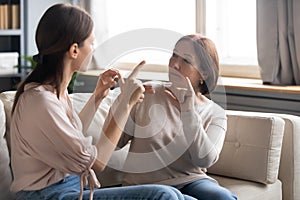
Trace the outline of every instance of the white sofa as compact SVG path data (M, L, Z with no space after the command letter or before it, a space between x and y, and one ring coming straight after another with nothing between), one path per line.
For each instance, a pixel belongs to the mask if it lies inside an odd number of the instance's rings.
M241 200L255 200L259 199L270 200L282 199L287 200L300 200L300 117L282 114L238 111L227 110L228 122L228 129L223 149L221 153L219 161L212 167L208 169L208 173L217 180L222 185L234 192ZM1 179L0 184L0 200L8 200L14 198L14 194L9 192L9 186L12 180L12 176L9 164L9 130L10 116L11 108L15 92L3 92L0 96L0 175ZM102 172L96 172L103 186L120 185L122 178L122 172L115 169L120 169L126 156L125 151L116 151L109 163L109 166ZM99 131L115 95L112 91L98 109L94 120L88 130L88 134L92 136L95 143L99 137ZM74 107L78 112L90 95L89 93L76 93L71 95Z

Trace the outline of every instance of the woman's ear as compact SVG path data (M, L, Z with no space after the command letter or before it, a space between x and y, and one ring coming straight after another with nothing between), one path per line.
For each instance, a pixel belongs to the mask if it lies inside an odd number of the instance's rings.
M74 43L70 46L69 51L69 56L74 59L76 59L78 56L79 51L78 44L76 43Z

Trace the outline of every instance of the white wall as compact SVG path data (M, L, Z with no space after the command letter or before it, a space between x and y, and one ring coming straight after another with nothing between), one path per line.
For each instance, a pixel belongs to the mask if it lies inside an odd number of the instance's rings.
M25 17L24 21L25 31L24 29L25 35L25 54L30 56L34 55L38 53L37 50L35 42L35 34L36 28L40 19L42 15L46 10L47 8L56 3L58 3L73 2L70 0L26 0L25 2L24 0Z

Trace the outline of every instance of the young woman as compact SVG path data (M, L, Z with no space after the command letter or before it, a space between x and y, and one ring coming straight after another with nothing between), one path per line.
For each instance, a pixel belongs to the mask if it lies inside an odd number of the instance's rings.
M36 31L36 42L39 53L34 57L38 64L18 88L12 110L11 135L11 162L14 179L11 188L16 194L17 199L79 199L117 199L183 199L181 193L173 188L160 185L154 185L98 189L94 191L94 187L101 187L94 173L93 168L103 170L109 159L122 133L122 129L134 104L143 100L145 88L135 77L144 62L139 64L125 82L118 71L111 69L104 72L99 78L93 94L79 115L74 111L67 92L67 87L74 72L86 70L86 66L90 61L93 50L94 35L93 30L93 21L87 13L79 8L65 4L56 4L48 9L41 18ZM112 106L113 114L105 121L101 136L97 145L92 145L92 139L84 135L96 111L102 100L108 93L110 87L115 86L114 77L119 77L122 92ZM83 190L83 186L87 179L91 190Z
M122 147L131 140L129 153L125 162L124 169L125 172L124 185L146 184L153 183L170 185L179 189L182 193L198 199L205 200L211 199L218 200L237 199L229 190L222 187L213 179L205 173L206 169L215 163L218 159L219 154L222 148L227 127L227 120L224 109L223 109L207 97L215 88L219 75L219 63L217 51L213 42L209 39L200 35L195 34L182 37L176 44L172 56L169 61L169 74L170 84L150 83L155 90L155 94L146 94L143 102L134 107L125 128L125 131L119 142L118 146Z

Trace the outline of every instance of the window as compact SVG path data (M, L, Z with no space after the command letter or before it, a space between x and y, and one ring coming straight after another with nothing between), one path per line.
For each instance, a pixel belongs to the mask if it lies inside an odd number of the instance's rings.
M177 32L183 35L193 33L197 31L203 33L215 42L219 53L221 66L221 74L229 76L242 76L259 77L256 50L256 0L197 0L193 1L177 0L130 0L126 1L122 0L94 0L91 7L95 22L96 28L97 37L100 43L109 40L115 36L133 30L146 28L165 29ZM167 65L171 52L160 50L162 49L138 49L133 51L129 51L119 56L118 62L132 63L136 63L143 59L150 63Z
M207 0L206 3L206 35L215 41L219 51L221 63L226 64L257 65L256 44L256 0Z
M110 40L121 34L139 29L144 29L148 28L157 29L170 30L182 35L196 32L195 3L195 1L171 0L131 0L127 1L121 0L101 0L103 1L94 0L92 7L92 14L96 23L96 31L100 37L97 37L100 43L104 41ZM136 63L144 59L149 63L167 65L173 49L173 46L179 37L172 43L171 49L147 48L142 47L139 49L123 52L119 55L118 62L127 62ZM149 38L139 38L143 35L137 35L130 40L135 43L135 40L146 40Z
M260 75L257 58L256 33L256 0L245 0L241 1L237 0L210 0L205 2L206 19L204 20L205 34L209 37L216 43L220 57L221 69L221 75L226 76L252 78L260 78ZM198 0L202 2L206 0Z
M173 0L142 0L131 0L127 1L121 0L107 0L106 3L107 15L108 35L111 36L136 29L143 28L156 28L167 29L175 31L184 34L195 32L195 1Z

